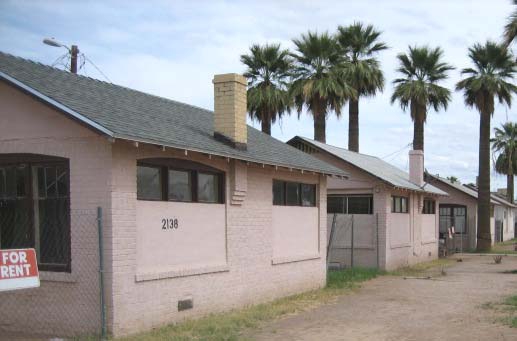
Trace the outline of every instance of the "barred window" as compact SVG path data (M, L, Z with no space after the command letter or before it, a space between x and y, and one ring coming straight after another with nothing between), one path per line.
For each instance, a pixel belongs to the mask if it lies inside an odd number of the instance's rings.
M53 271L70 272L70 212L69 181L69 163L67 159L33 154L5 154L0 156L0 249L36 248L39 269L43 271Z

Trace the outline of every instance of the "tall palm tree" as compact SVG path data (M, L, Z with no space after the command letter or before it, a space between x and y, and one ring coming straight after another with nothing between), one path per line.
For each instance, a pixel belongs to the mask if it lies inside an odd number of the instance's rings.
M364 26L360 21L346 27L340 26L338 28L337 39L342 48L343 53L349 58L350 62L347 75L348 83L357 91L357 97L350 98L349 103L349 118L348 149L352 151L359 152L359 96L374 96L378 91L382 91L384 87L384 77L378 60L374 58L375 54L383 50L388 48L386 44L378 40L381 32L374 29L372 25Z
M286 112L289 112L291 102L288 90L288 83L292 64L292 60L289 55L289 51L281 48L279 44L267 44L262 46L258 45L254 45L250 47L250 53L245 55L241 55L241 62L248 67L244 75L248 80L249 86L247 94L247 109L251 118L257 120L261 123L262 131L271 136L271 125Z
M517 162L517 124L508 121L507 123L503 124L501 128L495 128L495 137L491 139L493 152L498 154L495 165L495 170L499 173L507 176L507 197L508 201L513 203L514 199L514 173L517 169L513 167Z
M464 101L467 106L476 108L480 114L479 153L479 178L477 250L483 251L491 249L490 218L490 123L494 110L495 96L501 104L511 105L512 94L517 93L517 86L512 83L517 71L517 67L510 52L503 46L488 40L484 45L477 43L469 49L469 56L474 66L470 68L464 68L461 73L466 77L456 84L456 89L464 92Z
M414 126L413 150L424 150L424 127L427 117L427 110L432 107L436 112L441 108L446 110L451 98L451 92L446 88L437 84L448 77L448 71L455 69L448 64L442 61L443 51L438 47L433 49L426 46L420 47L413 47L409 46L409 54L402 53L397 56L400 65L397 71L403 75L403 78L398 78L393 81L395 88L391 98L391 104L398 100L403 111L409 107Z
M508 46L514 41L517 39L517 8L510 16L508 19L508 23L505 25L504 36L504 41L506 46ZM513 4L517 5L517 0L513 0Z
M343 105L349 98L355 96L355 91L347 83L343 76L348 61L340 52L338 44L335 38L326 33L321 34L310 32L302 35L300 39L293 40L297 50L292 55L296 61L293 70L293 81L290 89L299 117L304 107L309 110L314 119L314 139L321 142L326 143L326 119L329 111L333 110L339 116Z

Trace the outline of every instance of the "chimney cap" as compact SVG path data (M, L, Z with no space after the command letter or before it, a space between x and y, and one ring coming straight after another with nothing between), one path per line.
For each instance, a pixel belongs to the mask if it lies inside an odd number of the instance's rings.
M243 84L243 85L247 85L247 80L243 75L235 73L228 73L226 74L222 74L214 75L214 78L212 82L215 84L218 83L231 82L235 82Z

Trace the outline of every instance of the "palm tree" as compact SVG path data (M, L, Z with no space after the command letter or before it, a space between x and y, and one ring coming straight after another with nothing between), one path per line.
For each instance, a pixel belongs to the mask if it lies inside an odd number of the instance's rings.
M479 153L479 172L478 220L477 249L482 251L491 249L490 218L490 123L494 110L495 96L501 104L511 105L512 94L517 93L517 87L512 83L517 70L516 65L510 52L503 46L488 40L484 45L477 43L469 49L469 56L475 67L463 69L461 73L466 77L456 84L456 89L464 91L464 101L467 106L476 108L480 114Z
M361 22L357 22L347 27L339 26L338 28L337 39L343 50L343 53L349 58L350 62L347 78L349 84L357 91L357 97L350 98L349 105L349 120L348 149L352 151L359 152L359 96L374 96L378 90L382 91L384 87L384 77L378 60L374 58L375 54L387 48L385 43L378 41L381 32L374 29L372 25L364 26Z
M448 180L452 183L456 183L460 181L459 180L457 177L453 176L448 176L447 179Z
M517 8L510 16L508 20L508 22L505 26L504 35L504 41L506 46L509 46L513 41L517 39ZM517 0L513 0L513 4L517 5Z
M514 166L517 162L517 124L510 122L508 122L502 125L502 128L495 128L495 137L491 139L493 152L498 154L495 164L495 170L499 173L507 176L507 198L509 202L513 203L514 199L514 169L517 170Z
M314 139L321 142L326 143L326 119L329 111L334 110L339 118L342 107L346 100L355 95L355 91L346 82L343 76L347 62L346 58L340 53L338 44L335 38L326 33L321 34L309 32L302 35L300 39L293 40L297 50L292 55L296 61L293 71L293 81L290 89L299 117L304 107L309 110L314 119Z
M398 100L402 109L405 110L409 107L414 126L413 150L424 150L424 125L426 121L428 108L432 107L436 112L442 107L446 110L451 98L451 93L447 88L437 85L440 81L445 80L448 76L447 72L455 68L441 60L444 52L439 47L432 49L426 46L422 47L413 47L409 46L409 54L400 53L397 57L401 66L396 70L405 77L394 80L395 89L390 100L392 104Z
M250 46L250 53L246 55L241 55L241 62L248 67L244 75L248 80L249 86L247 94L247 109L251 118L260 122L262 127L262 132L271 135L271 125L285 113L290 111L291 102L287 86L290 75L292 60L287 49L282 50L279 44L267 44L263 46L256 45Z

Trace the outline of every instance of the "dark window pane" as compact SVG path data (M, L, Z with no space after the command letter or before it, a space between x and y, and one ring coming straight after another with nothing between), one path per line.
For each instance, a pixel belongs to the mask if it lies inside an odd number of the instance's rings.
M38 197L41 198L45 198L46 196L45 174L45 169L42 167L38 167L37 170L38 191Z
M430 199L424 199L423 215L424 214L435 214L435 201Z
M300 184L298 183L287 182L286 185L286 204L291 206L300 205Z
M406 213L408 212L407 202L407 198L401 198L401 211L399 212Z
M64 167L62 166L58 166L57 169L57 186L58 196L61 197L67 197L69 192L68 174L68 170Z
M16 196L16 172L15 167L7 167L6 170L6 187L7 197L10 198L15 198Z
M0 198L4 198L7 197L6 180L6 172L5 168L0 168Z
M350 196L346 199L348 199L348 214L372 214L372 210L370 206L371 202L371 197Z
M397 213L401 212L401 198L399 197L395 197L394 200L395 204L395 208L394 212L398 212Z
M302 206L309 206L313 207L316 206L316 186L311 184L301 184L302 196Z
M49 198L39 200L39 239L40 243L39 258L40 263L45 264L67 264L68 254L68 239L66 231L69 224L68 221L69 217L68 212L69 205L68 198Z
M24 164L19 166L16 169L16 189L17 197L24 197L27 195L27 191L26 186L28 182L28 169L27 165Z
M46 191L46 196L49 197L56 197L57 193L56 171L54 167L45 167L45 171Z
M30 210L31 208L28 201L24 198L8 198L0 200L0 249L10 249L32 247L32 244L30 238L31 223L30 218Z
M137 198L143 200L161 200L162 198L161 173L160 168L151 167L143 166L137 166Z
M198 173L198 202L219 202L219 185L218 176L212 174Z
M346 203L346 197L329 196L327 200L327 211L328 213L332 213L345 214L346 212L346 207L345 203Z
M189 171L185 171L169 170L168 187L168 199L174 201L192 201L192 194L191 175Z
M273 180L273 204L276 205L284 205L285 203L285 195L284 186L285 182L276 180Z

